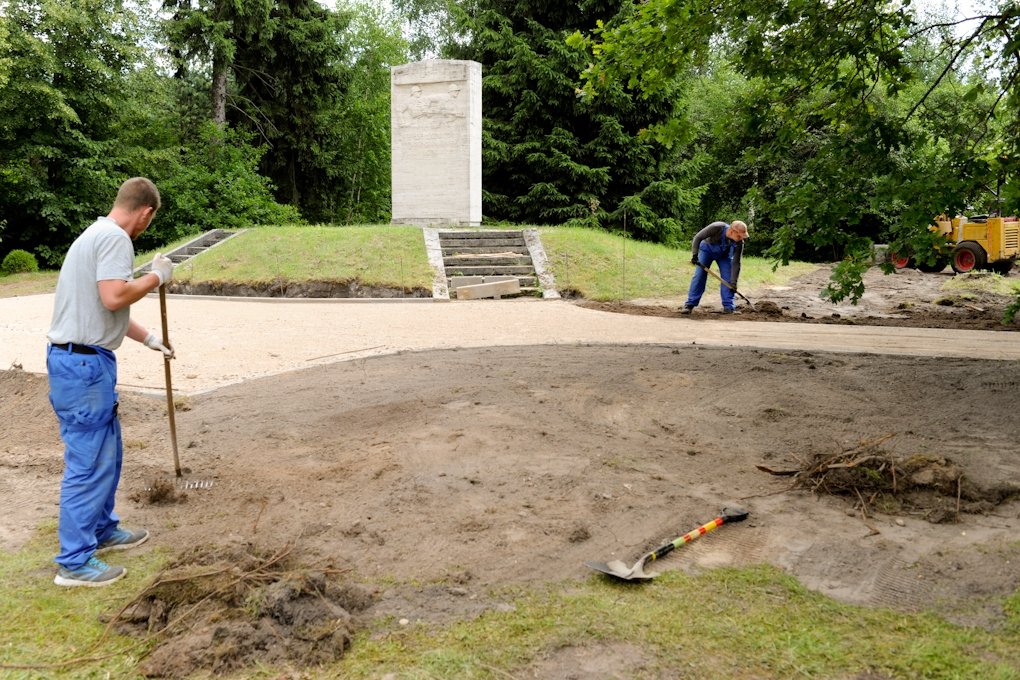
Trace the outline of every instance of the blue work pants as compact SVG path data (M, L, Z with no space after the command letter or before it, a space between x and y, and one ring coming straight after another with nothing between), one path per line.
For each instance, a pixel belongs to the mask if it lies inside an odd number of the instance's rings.
M719 276L725 281L729 282L731 273L731 249L728 239L723 238L724 243L719 245L712 245L703 241L700 245L698 255L699 262L704 268L709 268L713 262L718 262ZM708 273L700 267L696 267L691 280L685 307L697 307L705 291ZM720 292L723 309L734 310L734 292L727 286L720 282Z
M117 366L114 352L96 347L96 354L81 354L50 346L47 356L51 403L59 421L61 438L65 445L64 457L65 467L60 496L59 535L60 551L54 561L69 569L76 569L84 565L96 550L97 545L108 538L116 530L119 520L114 510L115 495L120 478L123 455L120 424L117 415Z

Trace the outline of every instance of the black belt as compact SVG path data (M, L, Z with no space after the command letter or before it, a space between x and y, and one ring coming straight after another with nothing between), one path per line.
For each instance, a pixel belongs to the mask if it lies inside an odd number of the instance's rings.
M51 344L52 347L63 350L68 350L73 353L93 355L98 354L97 350L90 346L71 343L65 343L63 344Z

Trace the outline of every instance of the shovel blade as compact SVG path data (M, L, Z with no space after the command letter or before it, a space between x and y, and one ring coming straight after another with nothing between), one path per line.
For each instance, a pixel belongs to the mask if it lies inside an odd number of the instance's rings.
M631 581L638 580L650 580L658 574L645 572L643 568L643 559L637 562L632 568L628 566L620 560L615 560L608 562L601 562L589 561L585 563L587 567L618 579Z

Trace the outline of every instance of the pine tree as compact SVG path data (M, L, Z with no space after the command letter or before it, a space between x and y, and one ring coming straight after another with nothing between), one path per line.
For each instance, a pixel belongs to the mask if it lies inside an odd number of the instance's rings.
M609 21L629 3L618 0L583 0L579 2L551 3L536 1L479 0L469 8L461 6L458 15L465 42L447 47L448 56L479 61L483 67L483 211L486 219L524 223L583 224L622 228L639 237L663 241L675 240L679 228L678 217L697 200L698 190L686 187L680 174L664 166L668 151L643 131L668 122L673 114L673 95L669 90L644 99L631 96L618 86L596 100L581 97L576 86L587 63L586 54L565 44L569 34L594 28L598 19Z

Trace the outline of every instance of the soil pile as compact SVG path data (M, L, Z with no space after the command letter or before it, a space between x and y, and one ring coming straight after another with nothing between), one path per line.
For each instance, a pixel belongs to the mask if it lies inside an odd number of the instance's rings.
M791 488L807 489L816 494L821 493L851 498L855 509L865 518L877 513L889 515L911 514L933 523L960 522L963 513L988 515L1002 503L1020 495L1020 486L1010 482L998 483L986 488L966 478L962 467L947 458L929 454L916 454L902 459L882 450L881 444L892 436L881 438L835 454L815 454L800 470L775 470L760 464L757 469L779 476L794 475L795 480Z
M112 619L120 632L158 640L156 647L139 665L139 672L148 677L184 678L201 669L221 675L260 663L286 663L309 667L339 660L350 646L355 627L353 614L368 608L372 597L364 589L345 583L337 569L311 570L294 566L289 559L289 547L269 556L251 547L245 550L210 549L182 555Z

